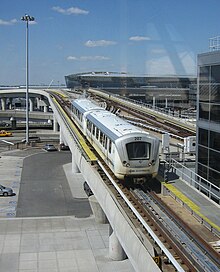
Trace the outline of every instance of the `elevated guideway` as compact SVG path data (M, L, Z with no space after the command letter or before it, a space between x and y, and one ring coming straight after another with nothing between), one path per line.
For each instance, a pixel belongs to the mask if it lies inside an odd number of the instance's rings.
M117 199L106 186L101 175L99 173L99 166L97 157L93 154L80 134L79 134L72 121L57 100L54 92L46 92L43 94L47 97L54 114L54 122L57 123L57 130L59 126L60 136L60 142L63 142L70 147L72 155L72 172L78 172L80 171L92 190L98 202L105 214L113 230L113 234L110 239L114 241L117 249L121 246L130 260L136 271L161 271L153 259L154 255L154 249L150 242L143 235L140 230L127 216L123 208L117 203ZM174 257L169 256L169 258L178 271L183 271L176 261ZM65 97L65 94L58 94L60 95Z

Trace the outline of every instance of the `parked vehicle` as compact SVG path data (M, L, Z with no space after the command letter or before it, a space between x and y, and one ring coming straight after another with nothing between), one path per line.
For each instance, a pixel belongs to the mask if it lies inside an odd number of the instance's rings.
M60 150L70 150L69 147L70 146L68 146L63 143L61 143L60 146Z
M0 195L5 196L10 196L14 194L12 189L10 188L8 188L2 185L0 185Z
M46 144L44 147L45 150L48 151L57 151L57 148L52 144Z
M0 133L0 137L7 137L12 136L12 133L4 130L1 130Z
M4 122L6 121L0 121L0 127L9 127L10 125L11 124Z

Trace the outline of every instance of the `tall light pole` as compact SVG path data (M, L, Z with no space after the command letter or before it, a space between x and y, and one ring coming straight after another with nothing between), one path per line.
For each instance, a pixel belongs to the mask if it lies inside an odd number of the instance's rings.
M34 17L28 16L30 15L26 15L21 17L21 20L26 22L26 144L29 144L29 67L28 50L28 41L29 43L28 36L28 26L30 21L34 21Z

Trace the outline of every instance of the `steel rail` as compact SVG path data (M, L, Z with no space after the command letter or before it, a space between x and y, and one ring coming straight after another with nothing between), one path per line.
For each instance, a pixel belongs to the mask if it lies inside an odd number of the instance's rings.
M136 190L137 195L145 201L147 202L147 209L151 206L151 213L153 209L156 212L159 223L163 225L167 230L173 238L173 242L176 240L179 247L182 248L182 251L193 264L199 271L218 272L220 268L219 254L213 249L200 237L182 220L167 206L161 201L157 195L151 192L147 194L140 190Z
M160 240L157 236L152 230L138 211L132 204L125 194L124 193L120 188L116 182L112 179L111 175L107 172L105 168L101 163L102 162L98 161L98 164L111 182L117 191L128 206L135 215L139 221L140 221L143 226L148 232L160 248L165 254L170 261L177 270L179 272L183 272L185 271L174 257Z

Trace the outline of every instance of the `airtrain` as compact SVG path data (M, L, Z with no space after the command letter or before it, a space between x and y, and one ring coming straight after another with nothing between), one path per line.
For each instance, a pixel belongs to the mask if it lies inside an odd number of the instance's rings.
M75 123L100 156L119 180L131 181L135 183L144 183L150 178L154 177L157 175L159 164L159 139L120 118L114 114L97 105L89 99L83 98L72 100L71 105L71 110L72 118Z

